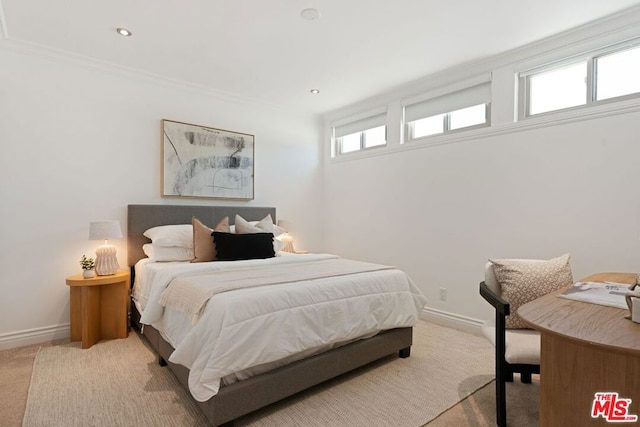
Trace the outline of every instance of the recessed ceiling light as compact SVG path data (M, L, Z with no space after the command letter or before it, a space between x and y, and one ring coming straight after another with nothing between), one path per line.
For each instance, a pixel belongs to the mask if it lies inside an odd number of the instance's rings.
M312 89L309 91L313 94L319 94L320 92L320 90L318 89Z
M320 12L316 9L312 8L309 8L302 10L301 15L303 19L311 21L318 20L321 16Z
M116 32L120 35L123 36L127 37L132 36L132 32L125 28L117 28Z

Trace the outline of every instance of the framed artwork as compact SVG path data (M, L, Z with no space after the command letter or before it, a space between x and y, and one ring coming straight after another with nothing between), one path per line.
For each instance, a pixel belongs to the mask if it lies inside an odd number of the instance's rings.
M167 120L162 120L162 131L163 137L162 148L162 196L170 196L214 198L249 200L254 199L254 135Z

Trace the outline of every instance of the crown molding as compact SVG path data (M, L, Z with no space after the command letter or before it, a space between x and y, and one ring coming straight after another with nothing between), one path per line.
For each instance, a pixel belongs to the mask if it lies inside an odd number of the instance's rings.
M503 64L515 64L516 68L520 71L533 65L540 65L558 60L581 55L598 50L636 38L640 37L640 6L635 6L623 11L546 38L526 45L504 54L504 58L500 58Z
M563 57L573 56L634 38L640 37L640 6L635 6L556 34L498 54L456 65L397 86L358 102L324 114L324 122L337 120L366 108L387 104L396 100L435 90L484 73L490 73L497 69L509 67L520 70L530 67L534 64L548 63Z
M66 63L79 67L97 70L107 73L119 75L128 78L145 80L158 85L191 92L200 95L207 95L218 99L224 102L242 105L250 105L260 108L313 119L318 119L320 115L295 108L258 99L239 95L210 87L172 78L130 67L123 66L110 62L35 43L7 38L0 40L0 46L14 52Z

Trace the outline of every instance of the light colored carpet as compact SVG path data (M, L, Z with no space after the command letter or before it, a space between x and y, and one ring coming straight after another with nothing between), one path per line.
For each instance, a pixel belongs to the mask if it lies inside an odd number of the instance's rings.
M276 426L289 425L322 426L422 426L467 396L493 379L493 349L485 339L425 322L419 322L414 329L414 344L409 358L401 359L395 357L376 363L360 371L332 381L328 386L311 390L239 420L238 426Z
M487 427L496 425L495 388L495 381L493 381L456 405L427 424L427 427ZM520 382L518 374L516 374L514 383L507 383L507 426L512 427L537 427L539 423L539 375L533 375L532 384L524 384Z
M0 426L5 427L16 427L21 425L22 419L24 413L30 381L32 371L33 361L41 345L20 347L0 351L0 403Z
M204 417L174 376L165 368L159 366L154 355L135 333L130 333L128 339L102 341L88 349L82 350L79 342L40 349L35 359L23 423L23 427L42 426L195 426L207 425Z
M406 359L389 358L273 405L237 421L237 426L388 426L393 425L422 426L488 383L493 379L493 350L485 339L421 321L414 330L414 343L411 357ZM41 349L36 357L23 426L154 426L205 425L206 421L168 370L159 366L153 354L133 332L127 339L101 342L86 350L81 350L77 343Z

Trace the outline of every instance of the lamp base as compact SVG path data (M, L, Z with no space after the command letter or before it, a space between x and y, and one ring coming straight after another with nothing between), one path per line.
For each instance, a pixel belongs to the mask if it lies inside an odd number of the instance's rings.
M280 249L285 252L296 253L296 251L294 248L292 239L288 241L282 241L286 244L285 245L283 249Z
M116 255L116 248L112 245L101 245L96 250L95 271L98 276L113 275L118 271L119 267Z

